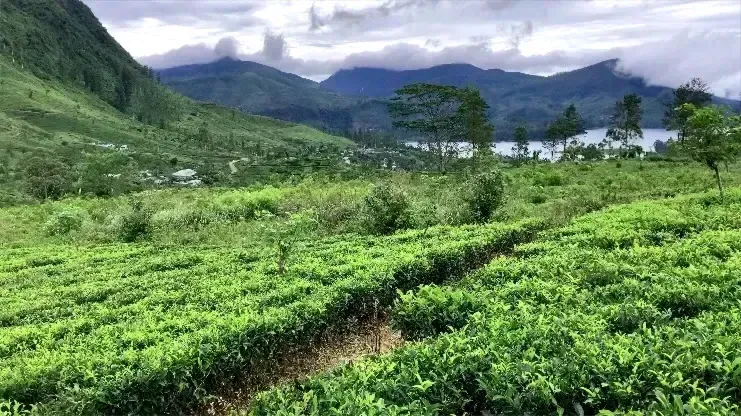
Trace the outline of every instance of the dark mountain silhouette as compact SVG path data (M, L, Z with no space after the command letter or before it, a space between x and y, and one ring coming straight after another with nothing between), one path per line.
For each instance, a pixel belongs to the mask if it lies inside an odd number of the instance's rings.
M496 127L499 139L507 139L517 124L524 123L538 136L549 122L562 112L570 103L574 103L590 128L605 127L615 103L627 93L636 93L643 97L643 128L660 128L665 104L671 100L672 92L670 88L649 85L641 78L624 74L617 70L617 60L609 60L575 70L546 77L494 69L485 70L469 64L447 64L424 69L399 71L379 68L357 68L341 70L319 83L260 64L223 58L215 63L174 68L162 71L162 76L165 83L183 94L199 100L205 100L239 108L243 111L311 125L333 130L346 130L362 128L391 129L391 121L386 110L385 101L404 85L421 82L461 87L472 86L478 87L491 107L490 116ZM717 102L729 104L735 102L718 98Z

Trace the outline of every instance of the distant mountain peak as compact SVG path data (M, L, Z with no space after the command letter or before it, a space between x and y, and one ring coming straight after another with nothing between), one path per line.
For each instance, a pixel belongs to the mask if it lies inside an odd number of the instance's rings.
M227 62L225 63L233 62L241 62L241 60L234 58L230 56L224 56L213 62L215 63Z

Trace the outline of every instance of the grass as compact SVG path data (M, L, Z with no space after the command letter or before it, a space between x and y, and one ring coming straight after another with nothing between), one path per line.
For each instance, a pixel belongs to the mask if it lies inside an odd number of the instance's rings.
M0 188L5 196L0 199L0 203L26 202L30 198L24 197L23 162L33 155L61 159L73 167L82 162L85 153L103 152L94 144L128 145L127 154L133 159L140 170L150 170L152 174L166 176L181 168L193 168L199 171L211 171L214 178L227 185L230 181L228 162L243 157L249 157L252 164L260 165L269 159L273 165L283 166L292 157L301 159L312 153L320 154L324 165L340 165L339 150L353 145L348 139L327 135L311 128L257 116L243 115L222 107L198 103L171 93L170 100L177 103L178 113L177 118L161 128L146 125L120 113L93 94L54 80L41 80L0 54L0 119L2 123L0 129ZM205 126L208 132L208 141L204 143L195 139L200 129ZM174 166L170 161L174 158L178 160Z
M0 209L3 293L0 297L6 307L0 317L2 399L42 405L40 409L51 412L146 412L191 408L206 399L206 394L257 362L268 362L281 348L302 344L331 325L340 325L367 312L370 299L382 299L381 306L392 303L396 289L411 289L420 284L461 277L495 252L507 252L533 234L518 221L539 218L537 227L557 227L585 213L637 200L664 199L683 192L713 190L713 177L699 165L669 162L608 161L591 164L547 164L503 167L507 198L490 225L479 227L463 225L472 219L465 208L466 174L440 175L401 173L342 181L327 176L311 177L298 183L245 189L168 189L112 198L73 198L41 204ZM386 237L366 237L362 215L363 199L375 183L383 181L402 191L409 201L413 230ZM602 229L612 241L621 229L631 230L630 214L621 219L593 223L576 234L599 238ZM443 320L418 333L437 336L441 328L457 327L468 318L465 313L449 325ZM727 184L738 185L738 165L732 165L726 175ZM121 236L130 237L132 224L143 229L133 236L139 242L124 244ZM672 214L655 208L643 210L670 221ZM463 297L467 309L479 304ZM413 318L410 325L423 325L424 320ZM636 238L628 232L625 242ZM65 389L76 384L80 390Z
M282 238L303 240L345 233L364 233L363 199L374 183L385 181L405 193L409 201L413 228L424 228L430 225L460 225L472 221L463 200L466 190L466 176L462 174L445 176L409 173L396 173L380 176L341 181L327 175L272 187L185 189L150 191L110 199L90 198L74 198L31 206L12 207L0 210L0 240L4 246L22 246L44 244L69 244L86 245L116 242L120 219L131 212L131 200L138 200L151 216L152 229L148 241L159 244L262 244ZM714 186L712 175L701 166L693 163L623 161L619 169L613 161L588 164L551 164L529 165L513 168L503 167L506 185L504 206L495 213L494 220L504 222L540 217L555 225L564 223L573 217L611 205L643 199L660 199L684 193L712 190ZM82 221L80 227L67 233L50 235L47 228L61 215L75 215ZM740 165L732 165L724 177L729 186L741 185Z

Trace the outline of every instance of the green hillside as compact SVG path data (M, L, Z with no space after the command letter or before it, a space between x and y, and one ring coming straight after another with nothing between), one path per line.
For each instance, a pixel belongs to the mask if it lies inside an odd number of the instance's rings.
M547 124L553 121L572 102L584 118L588 128L606 127L616 101L630 93L639 94L643 100L643 113L642 128L663 128L662 119L666 103L670 102L673 91L669 88L649 85L641 78L622 75L615 70L617 60L609 60L586 67L545 77L493 69L486 70L465 64L441 65L426 69L399 71L377 68L356 68L339 71L321 83L322 87L338 93L358 97L387 99L393 95L395 90L405 85L420 82L461 87L472 85L477 87L491 107L489 115L497 130L497 139L509 140L517 123L525 123L536 138L542 137ZM739 108L739 102L714 96L714 102Z
M445 173L428 171L431 153L411 150L376 132L355 135L356 144L309 127L186 98L166 87L122 50L80 0L0 0L0 416L197 415L601 415L739 415L741 386L741 163L733 159L739 122L703 108L690 118L684 145L672 144L666 154L554 161L488 156L456 159ZM293 104L307 115L345 99L299 77L249 63L219 62L230 69L207 77L244 82L257 104L270 105L269 91L279 90L289 116ZM525 93L509 97L515 110L543 116L548 100L565 99L602 106L606 94L624 94L627 85L619 80L592 88L605 68L587 68L582 72L535 79L522 75L511 83ZM456 65L427 70L425 74L454 82L477 78L496 89L509 74ZM386 97L360 99L348 109L353 124L387 122L377 117ZM199 66L171 71L169 80L206 91ZM694 156L707 144L722 151L721 165ZM530 82L540 98L526 98ZM150 7L129 1L117 7Z
M169 178L172 173L182 169L194 169L205 183L257 182L272 173L289 175L297 172L296 166L323 167L337 166L342 162L339 149L352 145L348 140L327 135L308 127L257 116L250 116L216 105L199 103L174 93L156 84L110 36L84 5L77 0L59 1L48 0L31 2L7 1L1 2L0 28L0 121L0 204L30 201L33 184L29 183L29 165L38 166L38 171L60 170L60 174L49 179L60 183L65 193L117 193L121 190L144 188ZM104 189L91 189L84 184L85 174L105 175L112 183ZM239 159L243 168L255 165L252 176L233 175L228 163ZM46 51L42 46L54 49L58 55ZM119 77L129 70L132 78ZM93 79L82 75L93 70ZM39 44L31 39L49 39ZM65 66L76 70L66 72Z
M238 109L243 112L273 117L287 121L301 123L328 130L345 131L364 126L361 113L368 108L367 100L341 95L320 87L319 83L254 62L236 60L229 58L224 58L213 63L178 67L157 71L163 83L184 95L197 100L217 103ZM386 111L383 105L373 112L374 118L382 118L373 122L376 127L382 122Z

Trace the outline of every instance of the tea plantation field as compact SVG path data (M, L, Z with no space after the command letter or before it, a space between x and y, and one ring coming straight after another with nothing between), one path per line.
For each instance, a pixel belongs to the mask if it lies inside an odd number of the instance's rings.
M269 370L270 358L288 346L308 342L325 328L358 317L392 301L395 291L459 276L486 262L492 255L512 249L515 244L530 240L545 224L535 220L503 225L444 227L400 233L390 237L346 236L299 245L286 259L272 257L269 250L201 246L193 248L139 244L117 244L87 248L67 246L3 249L0 256L0 401L38 407L37 411L70 414L152 414L162 412L178 413L199 402L213 384L245 371Z
M445 415L449 414L504 415L578 414L625 415L738 415L741 393L741 192L735 190L722 201L717 195L695 194L663 201L634 203L588 214L530 244L520 245L511 256L495 258L488 266L454 284L426 286L404 294L394 307L393 324L412 342L390 354L372 358L261 395L251 409L253 415L336 415L357 414L390 415Z

